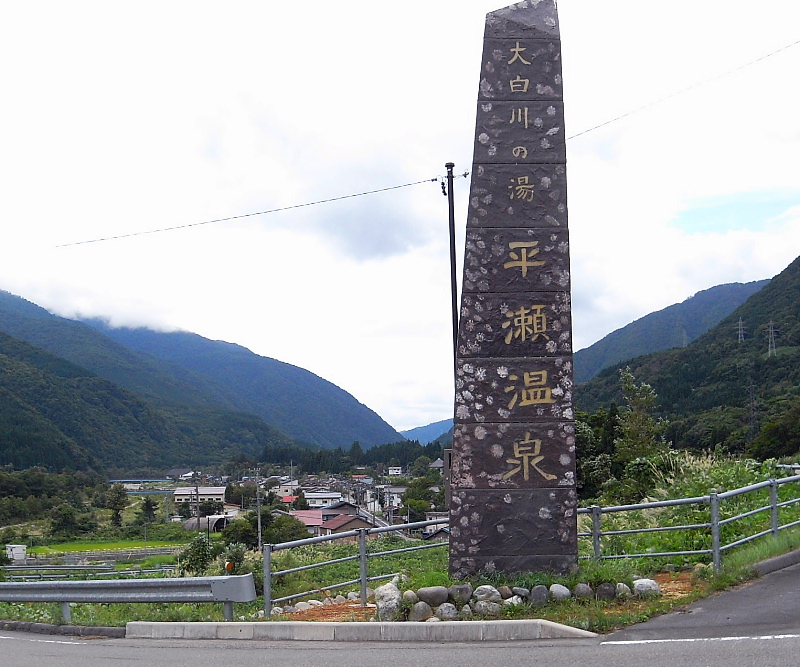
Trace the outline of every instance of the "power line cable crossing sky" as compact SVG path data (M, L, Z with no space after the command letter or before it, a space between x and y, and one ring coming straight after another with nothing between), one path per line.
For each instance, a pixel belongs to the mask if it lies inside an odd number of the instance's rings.
M256 212L150 230L61 244L56 246L60 248L101 242L157 233L187 229L200 226L286 211L299 208L329 203L351 198L365 196L408 187L428 182L442 181L443 177L437 177L399 185L391 186L370 191L338 196L326 199ZM737 67L674 92L632 110L567 137L568 141L589 133L643 111L658 104L700 87L716 80L733 74L799 44L800 39ZM456 177L466 177L469 173L457 174Z
M65 317L105 317L111 325L190 331L214 340L224 340L308 370L340 386L401 430L438 421L453 415L451 299L447 205L439 190L440 177L417 180L418 175L442 173L446 161L471 170L485 16L510 0L430 0L285 3L142 0L130 6L93 0L65 2L5 3L0 58L16 64L1 73L5 103L0 108L0 215L5 224L0 287ZM674 0L662 4L633 0L562 0L558 3L564 92L567 162L573 341L577 351L636 319L719 284L767 279L785 269L800 249L800 93L794 84L800 65L798 0ZM469 190L461 180L454 190L459 252L463 249ZM546 198L555 184L541 183L537 194Z

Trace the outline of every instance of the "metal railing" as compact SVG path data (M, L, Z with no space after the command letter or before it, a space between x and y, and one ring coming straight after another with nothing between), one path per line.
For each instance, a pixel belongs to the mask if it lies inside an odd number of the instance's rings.
M367 548L367 540L369 536L401 531L409 531L443 523L441 519L400 525L358 529L329 535L309 538L276 544L264 544L263 551L264 590L264 609L267 619L270 616L273 604L306 596L324 591L319 588L278 598L272 598L273 578L279 576L313 569L344 562L359 561L359 578L326 586L323 590L333 590L358 583L360 587L360 602L362 607L367 605L367 584L373 581L395 577L397 573L369 577L367 573L367 559L395 554L411 552L438 547L449 546L448 542L436 542L397 549L368 553ZM274 552L308 545L350 538L358 538L358 554L277 571L272 570L272 556Z
M160 575L165 576L177 569L172 565L164 565L154 568L134 568L123 570L116 570L110 565L86 566L19 566L11 565L0 568L6 572L8 581L29 581L65 579L70 579L76 576L86 579L101 577L134 578L146 575Z
M773 479L721 493L712 492L705 496L610 507L595 506L579 509L578 514L589 515L591 519L591 531L578 532L578 538L591 538L591 555L586 557L598 560L607 559L666 557L684 555L698 555L711 556L715 572L720 570L722 554L728 550L766 535L777 536L780 531L800 525L800 519L781 524L778 510L800 503L800 496L781 502L778 498L778 488L782 485L800 482L800 475L777 479ZM670 531L707 531L708 548L655 552L603 554L602 538L648 533L660 533ZM620 530L602 530L602 515L670 507L676 507L683 505L708 506L708 521L683 525L653 526ZM721 503L731 498L769 488L769 504L722 519L720 513ZM722 545L721 533L723 527L752 516L769 512L769 528L753 533Z
M233 620L233 602L254 602L257 598L252 574L227 576L130 580L61 581L13 582L0 582L0 602L60 602L63 619L68 624L71 620L71 603L162 603L166 602L223 603L225 619L229 621Z

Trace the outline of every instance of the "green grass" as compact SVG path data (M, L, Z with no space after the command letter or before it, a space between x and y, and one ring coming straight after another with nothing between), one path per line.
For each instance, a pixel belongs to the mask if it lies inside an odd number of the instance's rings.
M170 547L181 547L185 544L173 541L163 541L149 540L145 542L141 540L115 540L101 542L95 541L67 542L52 544L45 546L36 546L28 549L28 553L45 556L66 553L89 551L109 551L134 549ZM194 535L187 532L188 540Z

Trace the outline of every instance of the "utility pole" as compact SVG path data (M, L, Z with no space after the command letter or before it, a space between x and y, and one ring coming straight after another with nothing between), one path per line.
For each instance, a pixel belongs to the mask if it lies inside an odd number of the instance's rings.
M262 527L261 504L260 484L260 480L259 476L260 470L256 468L256 481L257 503L257 511L258 515L257 518L258 540L258 549L260 553L262 550Z
M455 234L454 194L453 190L454 178L453 172L454 163L449 162L445 165L447 172L447 192L449 215L450 266L451 298L452 321L453 335L453 353L454 373L457 355L458 327L458 317L459 313L457 291L456 251Z
M200 531L200 527L199 490L199 477L196 472L192 475L195 483L195 515L197 518L197 523L198 531Z

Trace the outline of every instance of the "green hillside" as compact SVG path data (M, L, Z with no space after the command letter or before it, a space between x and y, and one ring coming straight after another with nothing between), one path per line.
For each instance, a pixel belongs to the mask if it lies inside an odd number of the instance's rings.
M158 473L175 466L221 463L239 453L257 457L266 446L297 444L294 440L252 415L200 408L161 409L146 399L70 362L0 332L0 464L23 468L36 465L55 470L73 469L102 471L108 474Z
M767 284L768 280L747 283L735 283L720 285L700 292L682 302L645 316L609 334L591 346L577 351L574 355L575 383L587 382L605 368L639 356L687 345L709 330Z
M296 440L327 448L348 447L357 440L365 447L399 440L403 437L375 413L339 387L303 369L255 354L243 347L220 341L212 341L188 332L163 333L147 329L114 329L97 320L78 322L55 316L39 306L0 290L0 330L80 366L150 401L160 408L179 415L187 410L250 413Z
M226 402L239 410L253 413L283 431L300 440L329 449L340 447L347 449L355 440L365 447L402 440L402 436L378 415L347 392L328 381L304 369L271 358L260 356L241 346L223 341L213 341L189 332L160 332L144 328L112 328L97 320L88 320L88 324L128 349L174 367L213 386Z
M619 391L619 367L629 366L637 381L651 384L659 398L659 409L670 423L665 435L677 447L708 449L719 445L734 453L749 453L763 457L786 452L769 434L788 418L800 397L800 257L710 331L688 346L635 358L605 370L592 380L576 388L576 406L590 413L621 399Z

